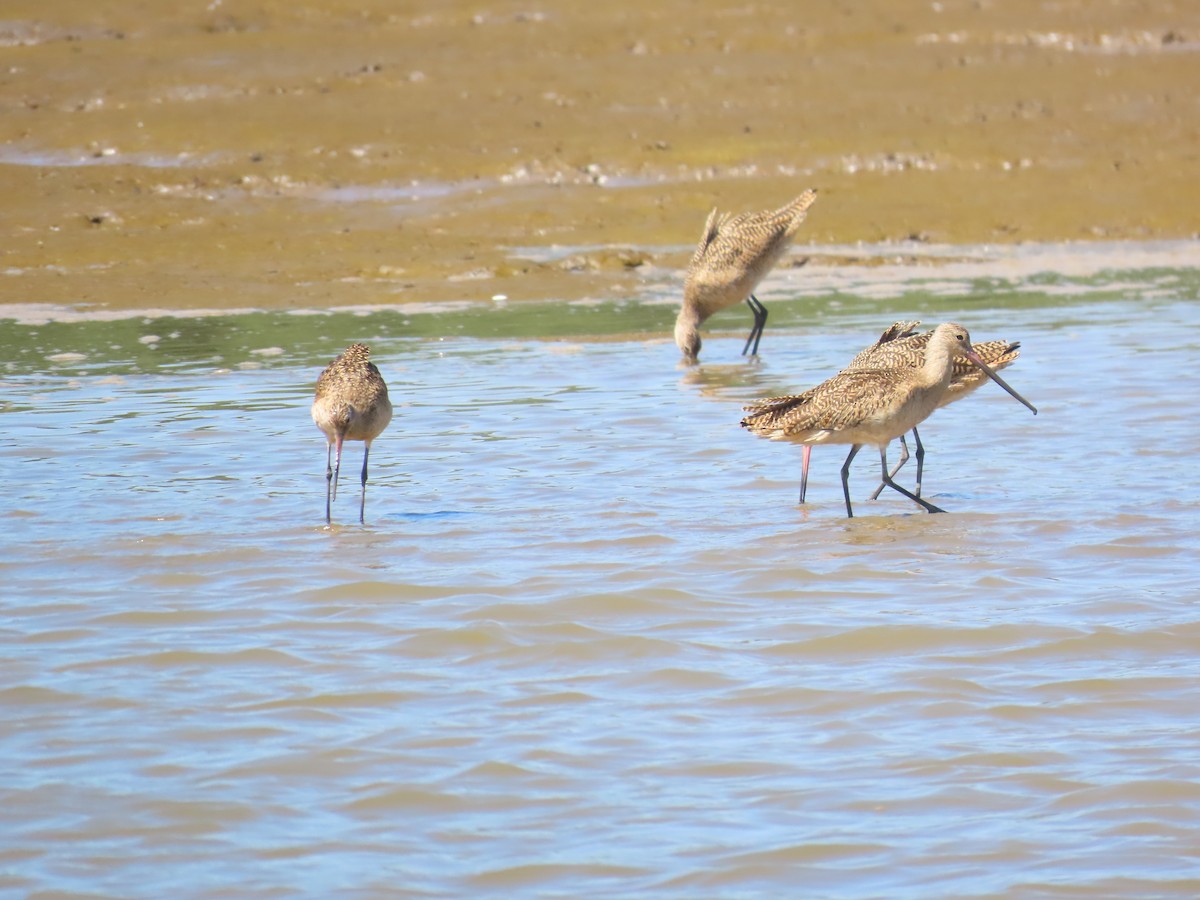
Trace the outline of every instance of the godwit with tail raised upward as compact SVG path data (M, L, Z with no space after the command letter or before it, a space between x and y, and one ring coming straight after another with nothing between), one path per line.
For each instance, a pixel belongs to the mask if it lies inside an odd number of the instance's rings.
M753 293L757 285L776 263L792 241L809 208L815 201L817 192L809 188L788 204L776 210L735 215L721 214L714 208L709 214L704 231L688 267L684 288L684 298L675 326L675 341L687 362L696 362L701 345L699 326L715 313L745 300L752 312L754 320L742 354L756 355L767 317L766 309Z
M876 342L859 353L843 372L897 366L919 367L923 364L925 349L933 332L915 333L920 321L900 321L889 327ZM943 407L970 394L987 380L987 376L964 357L956 357L950 384L938 405ZM997 340L974 344L973 349L994 372L1010 366L1019 356L1020 343ZM912 431L916 449L917 475L914 493L920 497L923 475L923 463L925 452L916 427ZM800 502L804 504L812 445L806 444L803 448ZM893 479L910 457L905 436L901 434L901 457L889 474ZM882 481L869 499L876 500L886 485Z
M331 502L336 496L343 442L347 440L360 440L364 442L364 456L361 474L362 494L360 505L360 524L365 521L365 493L368 474L368 460L370 444L388 425L392 417L392 408L385 383L377 367L369 361L370 351L364 344L353 344L329 364L318 378L311 414L314 422L327 437L327 470L326 523L331 522ZM331 466L330 457L336 447L336 462Z
M848 483L850 464L863 445L869 444L880 448L882 482L932 513L944 511L894 483L887 466L886 449L891 440L916 427L940 405L953 377L956 357L964 357L1035 413L1036 409L989 368L972 349L968 332L960 324L946 323L938 326L929 338L921 367L897 365L843 372L801 395L763 399L749 406L741 424L760 436L808 445L822 443L851 444L851 449L840 472L848 518L853 516Z

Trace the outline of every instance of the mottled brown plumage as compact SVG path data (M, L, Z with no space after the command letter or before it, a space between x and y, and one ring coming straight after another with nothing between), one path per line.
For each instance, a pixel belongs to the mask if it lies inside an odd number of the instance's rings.
M900 321L890 326L875 343L862 351L855 357L845 371L892 366L920 367L924 361L924 351L933 332L916 333L920 321ZM980 387L988 377L977 367L964 357L955 357L951 381L937 408L961 399ZM1019 344L1005 341L990 341L972 345L975 352L995 372L1012 364L1019 356ZM924 450L918 431L914 426L912 432L916 449L917 475L914 493L919 497L922 489ZM811 445L805 445L802 455L802 470L800 502L804 502L810 458ZM901 435L901 457L889 474L893 479L910 457L905 437ZM876 500L886 485L881 482L869 498Z
M924 364L925 350L934 331L919 333L915 331L920 321L896 322L882 334L878 341L859 353L843 371L899 366L917 368ZM951 381L940 403L939 408L964 397L978 388L988 379L985 373L963 356L955 357ZM1012 364L1019 356L1019 342L994 340L972 345L973 350L995 372Z
M336 496L343 442L348 439L364 441L364 457L361 475L362 497L360 504L360 523L364 521L368 455L371 442L387 427L392 417L392 408L385 383L377 367L369 361L370 351L364 344L353 344L329 364L318 378L311 414L314 422L327 437L327 474L326 522L331 522L331 502ZM331 454L336 447L336 463L331 466Z
M956 357L966 358L1023 403L1034 409L983 363L971 346L966 328L950 322L939 326L925 341L924 356L919 366L880 357L873 367L844 370L822 384L800 395L762 399L747 407L742 426L761 436L803 444L831 443L852 444L852 448L842 468L842 480L848 517L853 515L848 486L849 464L863 444L879 447L883 482L933 513L942 511L894 483L886 465L886 444L915 427L942 404L954 375Z
M733 215L712 210L687 270L683 301L675 327L675 341L686 359L691 362L696 361L701 345L699 327L705 320L718 311L744 301L750 306L755 319L742 354L756 354L767 316L766 309L752 293L757 285L773 267L789 246L817 195L815 190L809 188L788 204L776 210Z

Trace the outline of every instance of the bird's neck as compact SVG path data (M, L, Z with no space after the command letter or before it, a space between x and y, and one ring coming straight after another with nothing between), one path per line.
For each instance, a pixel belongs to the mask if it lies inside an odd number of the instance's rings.
M948 387L953 377L954 361L954 355L952 348L941 342L930 342L926 349L925 360L922 370L922 381L929 387L940 387L944 389Z
M697 309L686 304L678 315L674 332L675 341L678 347L685 357L694 358L699 354L701 341L699 333L699 327L702 320Z

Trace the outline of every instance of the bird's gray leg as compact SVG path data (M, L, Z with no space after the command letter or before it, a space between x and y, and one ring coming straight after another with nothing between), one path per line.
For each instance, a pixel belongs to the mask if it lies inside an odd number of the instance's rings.
M333 480L332 455L332 442L327 442L327 464L326 479L327 483L326 506L326 520L327 524L331 524L331 489Z
M799 503L804 505L805 501L807 482L812 446L807 444L802 446L802 473Z
M368 476L368 468L369 442L366 442L364 450L364 457L361 478L362 492L360 506L360 524L365 524L365 495Z
M887 485L915 502L931 513L940 513L945 511L927 502L894 482L888 472L886 457L886 445L880 448L881 466L881 471L883 480Z
M340 462L344 439L342 435L338 434L335 440L335 447L336 449L334 470L332 484L332 498L335 502L340 474Z
M916 447L915 454L917 461L917 476L915 489L914 493L920 497L923 478L923 463L925 455L925 451L915 426L912 432L914 437Z
M909 460L910 456L905 437L901 435L900 440L902 447L900 459L889 475L894 479L895 476L905 464ZM882 481L870 497L869 500L877 500L886 486ZM919 494L919 486L916 494Z
M759 342L763 332L767 318L767 311L765 307L752 293L745 301L750 308L754 317L753 325L741 355L757 355Z
M854 444L852 447L845 461L841 470L841 476L847 513L848 518L852 518L853 516L848 483L849 470L852 461L861 448L862 444Z

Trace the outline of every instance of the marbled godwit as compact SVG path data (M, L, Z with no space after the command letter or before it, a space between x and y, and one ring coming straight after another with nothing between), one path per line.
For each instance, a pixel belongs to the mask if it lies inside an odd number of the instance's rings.
M859 353L844 371L853 371L896 366L917 368L923 364L925 349L933 332L915 333L920 321L900 321L890 326L876 342ZM963 357L956 357L951 381L937 408L963 398L981 386L987 379L983 372ZM1019 343L997 340L975 344L972 348L994 372L1010 366L1019 356ZM912 431L916 448L917 476L914 492L919 498L922 486L924 449L916 427ZM800 503L805 502L811 445L803 446ZM905 437L901 435L901 457L889 475L893 479L910 457ZM886 485L881 482L869 499L876 500Z
M689 265L685 281L683 302L675 327L675 341L688 362L696 362L701 345L699 327L710 315L745 300L752 312L754 320L742 354L756 355L767 317L766 307L752 293L760 281L772 268L790 244L818 192L809 188L788 204L776 210L735 215L721 214L714 208L709 214L704 231Z
M368 460L370 444L388 425L392 416L392 408L385 383L377 367L369 361L370 349L362 344L353 344L329 364L318 379L311 412L314 423L327 437L327 473L326 522L331 522L331 502L336 496L343 442L347 440L364 440L364 457L361 475L362 497L360 504L360 524L365 520L365 492L368 474ZM330 456L336 446L336 461L331 467Z
M967 329L954 323L939 324L928 340L921 366L894 365L843 372L801 395L763 399L749 406L741 424L760 436L803 444L836 443L853 445L840 471L848 517L853 517L848 482L850 464L863 445L870 444L879 447L883 482L932 513L942 511L894 482L887 468L886 449L891 440L916 427L940 405L953 377L956 357L964 357L1035 413L1036 409L989 368L972 349Z

